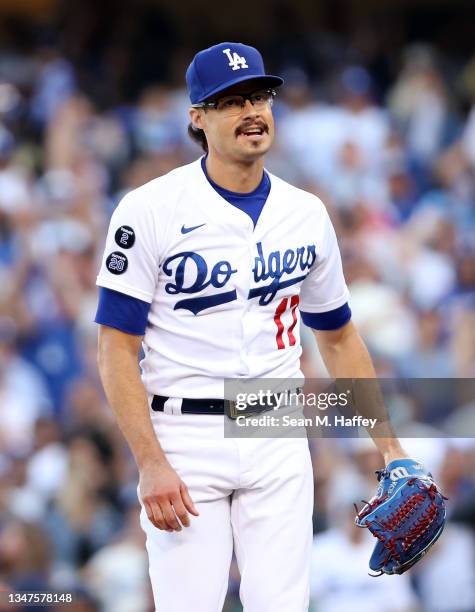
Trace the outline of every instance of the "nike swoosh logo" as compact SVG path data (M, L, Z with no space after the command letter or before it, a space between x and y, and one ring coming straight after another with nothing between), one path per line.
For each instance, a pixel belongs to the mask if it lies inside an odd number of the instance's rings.
M182 234L186 234L207 224L205 223L199 225L186 228L185 227L184 225L182 226L181 231Z

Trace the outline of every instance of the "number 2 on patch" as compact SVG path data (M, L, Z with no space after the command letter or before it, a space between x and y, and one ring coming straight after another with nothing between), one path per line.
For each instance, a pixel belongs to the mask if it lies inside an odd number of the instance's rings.
M290 298L283 298L277 307L274 316L274 321L277 327L276 340L278 349L284 349L285 347L283 336L285 329L284 325L282 322L282 316L289 306L292 316L292 322L288 328L287 333L289 344L289 346L294 346L296 343L296 339L293 333L293 331L297 322L297 315L296 311L299 301L299 295L295 295Z

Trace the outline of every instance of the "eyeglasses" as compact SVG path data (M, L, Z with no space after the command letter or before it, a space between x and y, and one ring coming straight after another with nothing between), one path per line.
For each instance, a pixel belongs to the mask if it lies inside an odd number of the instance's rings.
M192 105L193 108L213 109L218 111L223 116L231 116L240 114L248 99L256 111L262 110L267 106L271 107L276 93L273 89L264 89L245 95L231 95L222 97L212 101L208 101Z

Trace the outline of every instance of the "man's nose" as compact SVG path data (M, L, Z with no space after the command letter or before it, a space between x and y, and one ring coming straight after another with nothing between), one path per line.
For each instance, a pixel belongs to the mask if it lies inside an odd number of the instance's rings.
M243 109L242 107L242 112L246 117L251 116L255 116L259 114L256 110L254 106L249 99L246 99L245 102Z

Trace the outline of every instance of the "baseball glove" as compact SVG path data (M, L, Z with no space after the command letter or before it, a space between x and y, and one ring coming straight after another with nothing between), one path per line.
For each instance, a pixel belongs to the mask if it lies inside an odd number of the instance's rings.
M429 549L439 537L445 525L446 519L445 497L440 492L429 473L414 459L400 459L391 462L385 469L377 471L379 486L375 496L368 502L363 499L364 506L360 511L355 507L357 514L355 520L356 526L367 527L378 540L368 564L376 577L385 574L402 574L415 564Z

